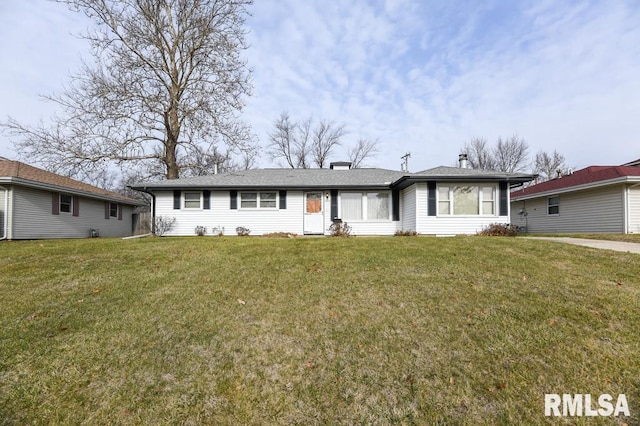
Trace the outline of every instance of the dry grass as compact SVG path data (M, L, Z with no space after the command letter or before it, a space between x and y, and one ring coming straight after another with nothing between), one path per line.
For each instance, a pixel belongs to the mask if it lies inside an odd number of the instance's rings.
M437 238L274 239L222 237L206 238L24 242L0 244L0 416L5 423L180 424L544 424L544 393L626 393L633 417L613 422L638 423L640 394L640 348L637 332L640 318L639 256L523 239ZM591 419L590 424L611 424L605 419Z

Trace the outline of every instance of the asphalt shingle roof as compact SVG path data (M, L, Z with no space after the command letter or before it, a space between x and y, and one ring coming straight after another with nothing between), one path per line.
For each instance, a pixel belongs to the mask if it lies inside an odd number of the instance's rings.
M41 169L15 160L0 159L0 181L5 180L17 183L30 183L36 186L43 186L51 187L58 190L76 191L98 198L111 200L115 200L134 205L142 204L139 201L116 193Z
M260 187L281 188L332 188L389 187L402 179L426 179L433 178L444 179L448 178L458 180L462 178L508 179L518 181L527 181L533 179L532 175L506 173L441 166L415 173L375 168L368 168L344 170L326 169L258 169L171 180L166 180L154 182L144 182L132 185L133 189L141 190L191 188L256 188Z

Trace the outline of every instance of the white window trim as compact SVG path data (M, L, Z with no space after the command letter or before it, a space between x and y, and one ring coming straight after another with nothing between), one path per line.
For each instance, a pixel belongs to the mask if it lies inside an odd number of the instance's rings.
M547 212L547 216L559 216L560 214L560 196L558 195L554 195L556 196L551 196L547 197L547 203L546 208ZM558 212L559 213L549 213L549 212L550 207L557 206ZM551 205L549 203L552 198L557 198L558 201L557 204Z
M497 185L492 183L483 184L462 182L460 183L450 183L438 184L436 188L436 217L454 217L467 218L490 217L500 217L497 213L497 202L498 194ZM453 195L454 191L453 188L457 186L471 186L479 188L478 203L479 214L472 214L458 215L454 214L454 200ZM483 214L483 192L481 189L484 187L492 187L493 191L493 214ZM448 193L449 214L443 214L439 212L440 198L440 193L439 189L441 186L449 188Z
M279 210L279 197L279 191L264 190L262 191L239 191L237 201L239 210L252 211L258 210L263 211L275 211ZM260 193L275 193L275 207L261 207ZM242 194L256 194L256 207L242 207Z
M203 192L201 191L183 191L181 199L183 209L188 210L196 211L203 210ZM188 193L199 193L200 198L199 203L199 207L187 207L186 202L187 202L186 195Z
M391 191L386 190L374 191L347 191L341 191L339 195L339 216L343 221L348 222L361 223L365 222L370 223L383 223L392 222L393 209L392 196ZM388 207L389 215L388 219L368 219L368 193L388 193ZM344 218L342 214L342 193L351 193L349 194L358 193L362 195L361 199L362 219L352 219Z
M120 207L118 203L113 202L109 202L109 217L112 218L117 218L118 216L118 212ZM115 215L112 215L111 212L112 212L111 207L115 204L116 206Z
M69 194L61 194L63 193L59 194L59 206L58 208L59 214L66 214L71 215L73 212L73 196ZM62 210L62 198L63 196L67 196L70 200L69 205L69 211L67 212Z

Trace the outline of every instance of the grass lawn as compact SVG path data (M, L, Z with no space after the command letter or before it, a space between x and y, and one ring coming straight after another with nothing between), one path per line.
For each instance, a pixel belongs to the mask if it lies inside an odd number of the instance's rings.
M640 243L640 234L572 234L568 233L566 234L522 234L525 236L533 236L556 237L560 237L581 238L602 240L617 241L627 242Z
M0 423L39 424L542 424L567 421L544 417L544 393L577 393L627 395L631 417L578 419L583 424L639 424L640 404L640 256L517 238L429 237L280 239L224 237L103 240L0 242Z

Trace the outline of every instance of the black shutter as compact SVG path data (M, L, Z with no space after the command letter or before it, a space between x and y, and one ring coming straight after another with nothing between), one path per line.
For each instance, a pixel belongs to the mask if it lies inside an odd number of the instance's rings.
M434 181L429 181L428 184L428 216L436 216L437 209L436 202L436 182Z
M79 215L79 197L75 196L73 196L72 199L72 216L78 217Z
M400 219L400 203L399 190L392 190L392 220L395 221L399 221Z
M210 198L211 192L208 190L204 190L203 193L203 209L210 209Z
M105 215L105 219L110 219L110 205L109 201L105 201L104 203Z
M231 190L230 193L230 209L234 210L237 209L237 191L235 190Z
M181 191L179 190L174 190L173 193L173 209L180 209L181 207Z
M123 218L123 206L121 204L117 204L117 218L118 220L122 220Z
M338 190L331 190L331 219L333 220L338 218Z
M508 183L502 180L499 184L499 216L508 216Z
M281 190L283 191L279 191L279 209L286 209L287 207L287 198L286 200L287 191Z
M59 210L59 196L60 194L56 192L52 193L52 214L55 215L59 215L60 211Z

